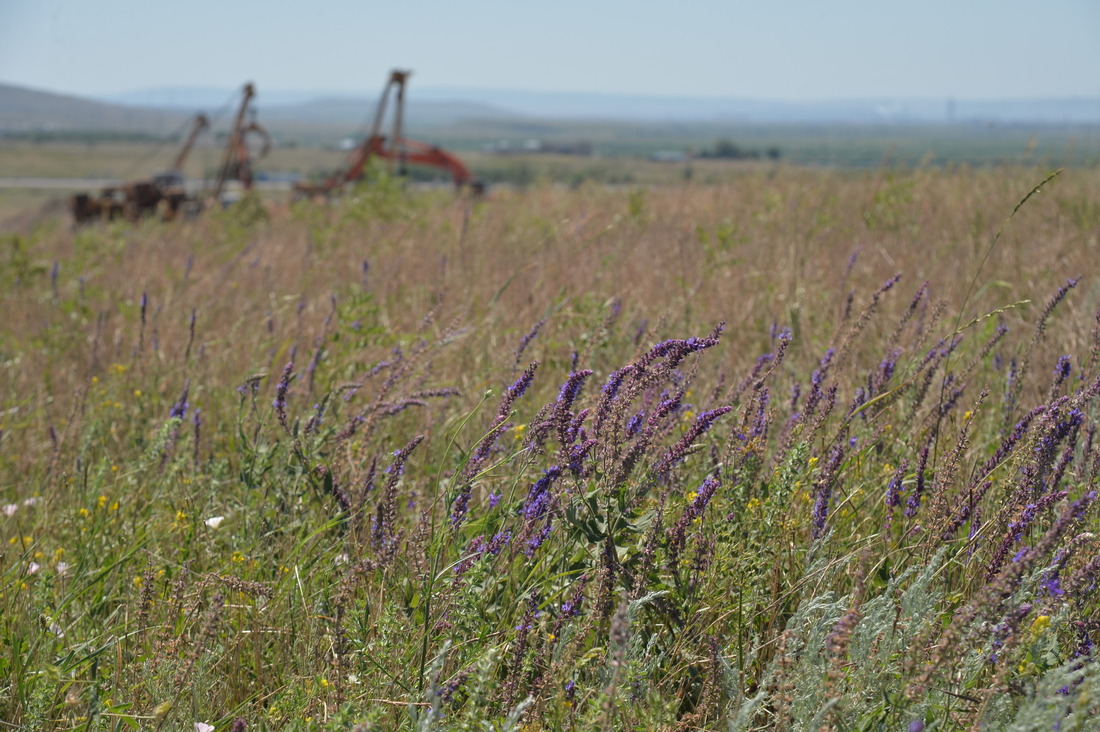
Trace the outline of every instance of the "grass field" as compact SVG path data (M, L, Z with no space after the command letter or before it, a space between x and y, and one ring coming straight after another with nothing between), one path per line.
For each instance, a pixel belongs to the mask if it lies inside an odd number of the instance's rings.
M1100 703L1097 476L1097 396L1100 392L1100 182L1093 168L1063 171L1016 208L1047 176L1035 167L834 173L783 166L745 172L723 184L529 186L472 202L445 192L407 192L386 179L328 206L263 207L253 200L181 225L97 226L73 232L60 215L0 240L0 720L9 728L57 730L633 729L836 730L1092 729Z

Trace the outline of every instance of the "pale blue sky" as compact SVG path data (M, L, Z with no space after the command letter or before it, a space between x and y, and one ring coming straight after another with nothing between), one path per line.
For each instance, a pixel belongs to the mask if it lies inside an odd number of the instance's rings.
M0 81L56 91L90 95L174 85L234 87L247 78L268 90L316 90L374 93L391 66L415 69L417 86L611 92L775 99L918 97L998 99L1071 96L1100 97L1100 0L765 0L743 1L562 0L540 3L475 0L301 1L189 0L0 0Z

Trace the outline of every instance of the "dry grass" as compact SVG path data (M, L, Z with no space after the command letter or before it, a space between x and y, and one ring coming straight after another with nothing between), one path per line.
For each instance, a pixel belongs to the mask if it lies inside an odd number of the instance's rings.
M261 209L253 202L176 225L104 226L73 231L60 218L0 241L0 486L0 552L0 641L16 651L0 655L0 708L14 723L91 730L99 718L187 729L196 721L246 719L251 728L347 729L355 721L392 729L434 704L422 727L504 719L530 693L529 722L550 728L709 727L745 709L744 726L838 724L840 709L890 729L919 714L951 730L1016 717L1070 657L1074 626L1097 602L1037 598L1029 635L1011 626L1001 667L981 663L990 626L1008 615L996 588L1030 591L1019 577L984 578L1034 443L998 472L984 505L988 536L974 554L964 535L940 538L939 527L1020 413L1082 386L1050 384L1057 356L1072 353L1073 374L1096 378L1091 329L1100 299L1094 264L1100 241L1100 181L1092 170L1063 172L1017 213L992 251L989 246L1010 211L1041 178L1034 169L846 174L782 168L721 186L499 190L480 202L381 184L328 206ZM724 320L722 341L636 395L649 420L678 388L686 401L624 484L607 484L621 446L601 439L590 469L561 480L550 541L527 554L517 546L460 573L459 564L496 531L530 532L528 488L571 448L553 436L526 452L542 403L572 416L559 388L572 371L595 370L578 404L595 405L607 376L665 338L704 335ZM913 397L910 382L891 388L858 419L845 410L890 359L902 380L959 322L965 345L941 367L971 380L956 410ZM897 513L892 534L879 496L898 465L911 487L921 448L934 437L939 483L919 517L934 529L923 532ZM812 374L829 347L840 349L829 380L839 388L837 412L780 439L798 385L805 405ZM735 407L681 466L657 475L658 458L697 415L720 405ZM532 358L543 362L529 394L498 418L505 435L479 468L475 446L491 428L498 396ZM356 436L337 437L358 409L448 386L459 390L381 420L369 408ZM758 384L736 388L785 326L794 337L782 366ZM1004 400L1006 366L986 363L1004 355L1033 361L1016 402ZM1095 457L1084 449L1064 481L1075 499L1095 476ZM890 352L895 325L924 281L930 295ZM1078 275L1081 280L1032 342L1049 296ZM473 511L461 527L450 512L469 474ZM935 643L971 644L937 676ZM1043 553L1096 543L1038 532ZM979 349L1001 322L1012 338L988 358ZM710 509L694 503L706 477L724 482ZM422 433L400 483L394 452ZM812 510L823 494L831 532L818 539ZM904 277L869 316L872 293L899 271ZM279 373L292 360L289 406L280 405ZM574 591L584 602L575 623L563 607ZM189 419L201 408L201 429L167 416L182 408ZM834 490L826 464L848 454ZM546 323L518 360L520 340L544 319ZM263 373L255 399L236 387ZM637 407L625 403L613 417L625 423ZM936 371L935 392L958 385ZM893 646L867 629L890 626ZM433 716L452 685L445 721ZM757 416L772 426L748 439ZM978 408L980 388L1000 389ZM625 523L608 522L615 499ZM1086 573L1073 563L1064 581Z

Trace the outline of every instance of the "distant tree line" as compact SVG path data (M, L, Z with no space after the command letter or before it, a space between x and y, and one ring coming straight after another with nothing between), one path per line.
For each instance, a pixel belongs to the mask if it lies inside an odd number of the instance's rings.
M780 148L773 146L767 148L762 152L755 149L746 149L741 147L733 141L727 138L723 138L716 141L712 147L704 149L698 154L698 158L709 159L723 159L746 160L766 158L777 161L781 156Z

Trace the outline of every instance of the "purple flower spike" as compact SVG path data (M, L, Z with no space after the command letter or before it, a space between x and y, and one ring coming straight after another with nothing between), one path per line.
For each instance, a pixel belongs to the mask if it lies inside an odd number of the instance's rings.
M293 370L293 361L289 361L284 367L279 381L276 388L276 395L273 401L273 406L280 423L285 429L289 430L286 411L287 401L287 394Z
M1059 386L1069 377L1071 370L1071 357L1068 355L1061 355L1058 360L1054 370L1055 380L1055 386Z

